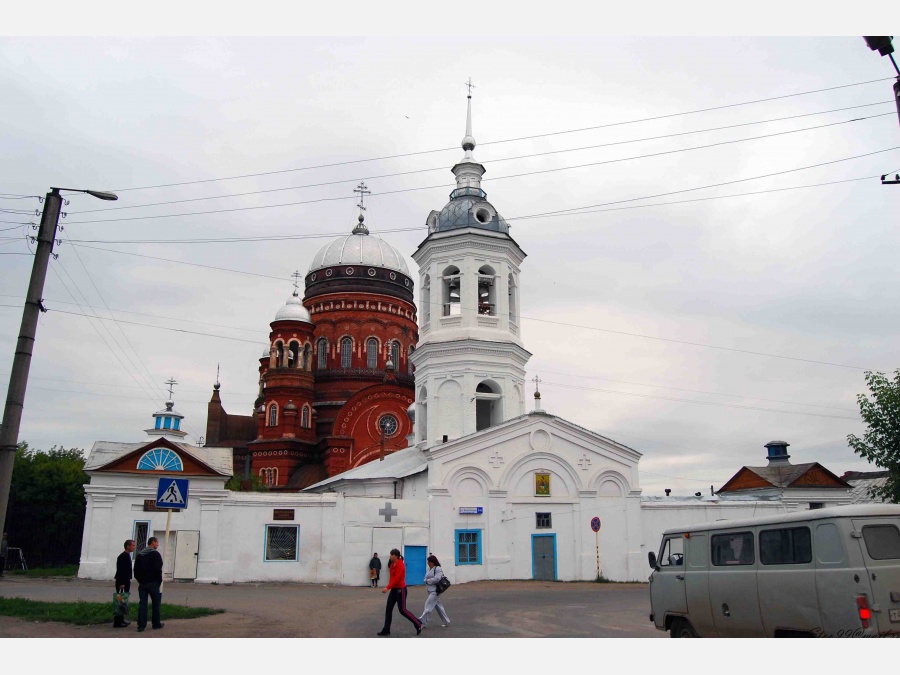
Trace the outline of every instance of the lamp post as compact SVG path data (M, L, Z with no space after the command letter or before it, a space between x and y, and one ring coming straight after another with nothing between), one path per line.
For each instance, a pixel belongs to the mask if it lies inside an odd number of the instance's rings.
M61 190L86 193L103 200L113 201L118 199L117 195L107 192L52 187L45 197L44 207L37 238L37 245L9 382L8 392L0 432L0 532L5 531L5 522L15 457L28 377L39 315L46 310L42 303L42 295L50 257L56 235L62 201Z

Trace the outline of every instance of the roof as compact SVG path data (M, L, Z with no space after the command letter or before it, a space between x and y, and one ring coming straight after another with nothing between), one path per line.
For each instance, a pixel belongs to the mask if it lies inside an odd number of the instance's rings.
M509 226L496 210L484 197L484 192L477 188L470 188L455 189L451 194L451 199L437 215L430 224L431 230L440 232L465 228L475 228L508 234Z
M97 470L139 449L153 445L158 439L137 443L127 443L103 441L96 441L90 451L86 460L84 471ZM214 447L199 447L188 444L171 441L167 441L196 460L204 464L217 473L224 476L231 476L233 472L232 448Z
M275 316L275 321L285 320L289 320L309 322L311 321L309 313L303 305L296 291L294 293L278 311ZM269 357L268 350L264 356Z
M719 520L711 522L692 524L684 528L668 528L663 534L669 534L689 532L698 532L707 530L732 529L762 525L773 525L841 517L865 518L872 517L900 517L900 505L860 504L809 510L762 517L730 520Z
M755 489L773 487L777 488L818 487L849 488L850 485L817 462L793 464L788 463L759 467L744 466L716 492L724 492L745 489ZM768 485L755 484L751 481L747 481L747 473L753 474ZM800 480L808 474L810 475L807 481ZM824 476L827 482L818 480Z
M889 475L888 471L881 472L848 472L844 474L843 478L851 485L850 496L851 503L855 504L866 503L876 503L883 502L883 499L873 498L870 494L870 490L875 487L882 487L887 483Z
M393 270L409 276L410 272L402 254L388 243L377 237L362 233L340 236L324 246L316 253L310 266L308 272L337 265L350 264L361 264Z
M384 479L398 479L410 476L424 471L427 467L427 459L424 452L414 447L410 447L392 453L386 456L384 460L375 460L317 483L305 489L311 490L340 481L351 480Z

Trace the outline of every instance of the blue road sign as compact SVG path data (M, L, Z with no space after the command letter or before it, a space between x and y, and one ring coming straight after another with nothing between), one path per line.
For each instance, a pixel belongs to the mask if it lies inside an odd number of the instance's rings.
M601 521L599 517L593 517L590 524L591 528L594 532L598 532L601 528Z
M187 508L189 485L189 479L183 478L164 477L159 479L156 500L156 507L166 509L183 509Z

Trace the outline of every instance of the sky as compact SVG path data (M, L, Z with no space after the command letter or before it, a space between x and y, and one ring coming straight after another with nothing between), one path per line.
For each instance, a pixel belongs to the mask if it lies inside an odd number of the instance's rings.
M140 441L167 397L164 381L175 377L174 398L192 443L205 434L206 408L218 370L227 412L250 415L269 322L292 292L292 272L306 273L315 252L356 223L354 186L363 179L370 188L365 223L402 253L417 279L411 254L425 237L425 217L447 203L465 124L467 79L472 78L475 157L487 168L483 186L527 256L521 269L522 338L532 355L526 377L540 376L544 409L638 450L644 495L716 490L743 465L764 466L767 441L785 439L793 462L819 462L834 472L874 469L848 449L846 436L864 432L855 397L865 392L864 371L900 368L896 223L900 186L881 185L880 175L900 171L900 124L892 101L890 61L869 50L860 37L492 37L474 33L467 37L1 37L0 50L3 131L0 135L0 194L38 196L53 186L115 191L117 203L71 194L47 280L19 439L35 448L90 447L95 440ZM34 198L0 200L0 380L7 383L31 265L29 235L42 205Z

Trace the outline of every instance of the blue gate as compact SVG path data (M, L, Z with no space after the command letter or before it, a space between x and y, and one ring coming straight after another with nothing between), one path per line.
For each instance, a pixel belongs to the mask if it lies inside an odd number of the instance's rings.
M427 547L423 546L404 546L404 560L406 567L406 582L408 586L418 585L422 585L426 571L426 557Z

